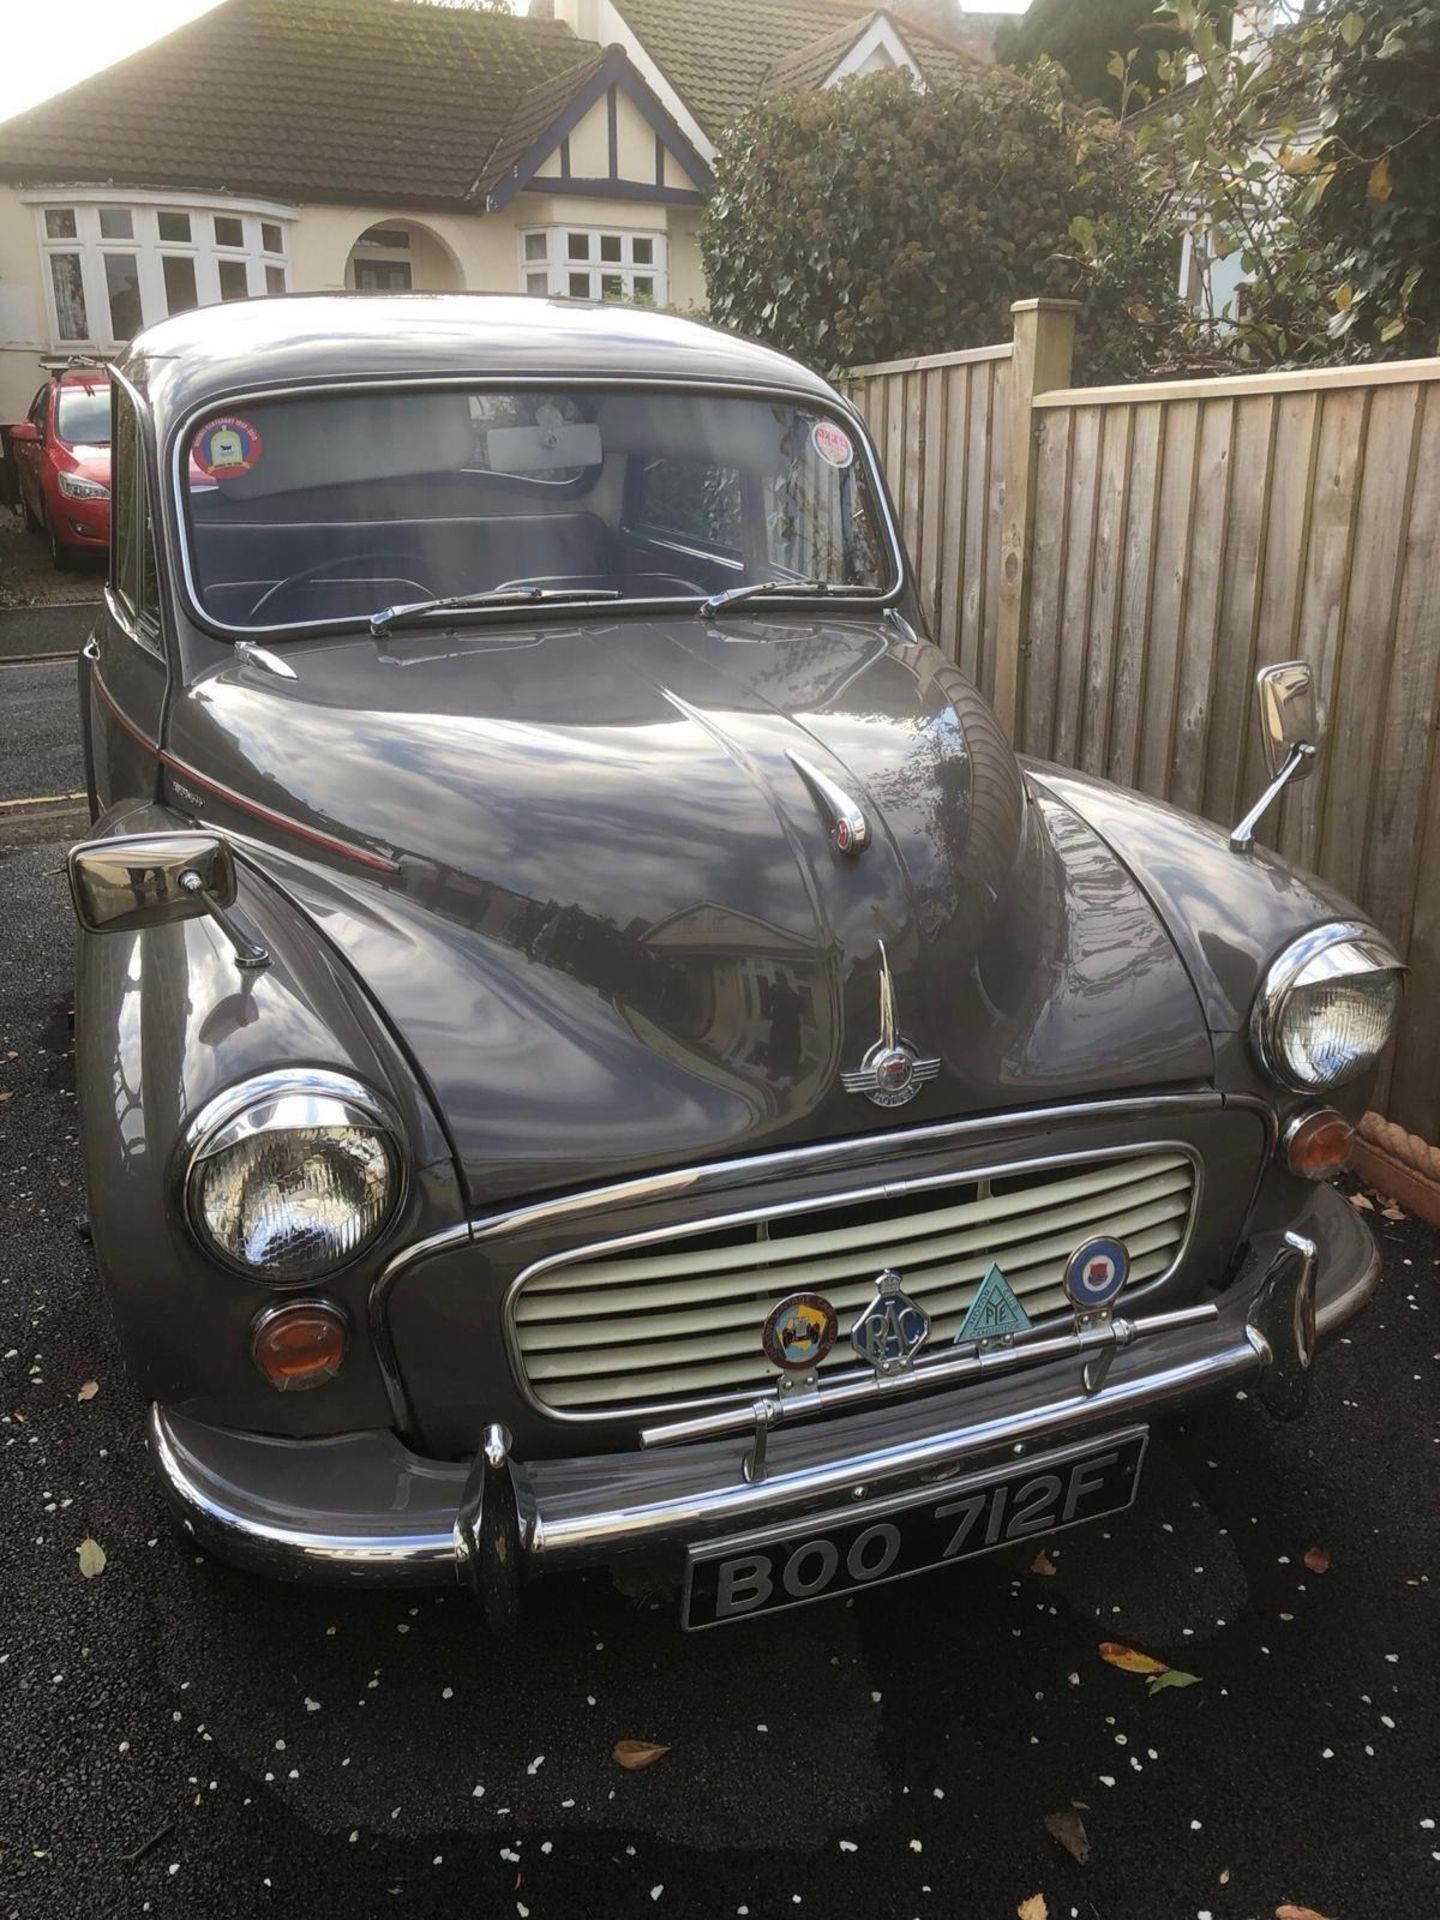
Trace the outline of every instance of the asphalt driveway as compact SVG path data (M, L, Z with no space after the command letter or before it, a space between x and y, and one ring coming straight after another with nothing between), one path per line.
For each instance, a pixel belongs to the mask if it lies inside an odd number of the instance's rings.
M208 1920L267 1914L365 1920L377 1915L936 1916L1004 1920L1039 1892L1052 1920L1259 1920L1287 1901L1338 1920L1416 1920L1440 1910L1440 1619L1440 1242L1411 1223L1376 1220L1387 1261L1380 1301L1325 1358L1310 1419L1279 1429L1243 1396L1157 1434L1135 1512L1022 1553L986 1559L845 1604L687 1638L668 1602L619 1592L605 1576L551 1580L531 1592L523 1637L494 1645L459 1592L387 1597L272 1588L196 1558L168 1532L142 1448L142 1409L124 1378L84 1243L68 1023L69 919L56 841L0 849L0 1448L0 1914L14 1920L143 1913ZM0 670L0 766L20 752L34 792L68 792L76 783L67 709L43 681L56 667ZM1098 1657L1101 1640L1125 1642L1199 1678L1157 1693ZM1083 1866L1049 1834L1046 1816L1079 1813L1092 1851ZM617 1739L660 1742L670 1751L641 1773L610 1759ZM76 1550L88 1538L104 1548L104 1571L84 1579ZM36 675L23 730L7 691Z

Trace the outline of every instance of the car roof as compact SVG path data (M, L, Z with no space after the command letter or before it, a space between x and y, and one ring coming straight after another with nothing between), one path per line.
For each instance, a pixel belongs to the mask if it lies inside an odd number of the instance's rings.
M545 377L693 381L782 388L804 397L834 399L833 389L819 376L778 352L712 326L644 308L544 296L404 293L379 295L342 293L270 296L196 309L161 322L138 335L116 367L149 401L161 440L177 419L206 404L263 388L376 379Z

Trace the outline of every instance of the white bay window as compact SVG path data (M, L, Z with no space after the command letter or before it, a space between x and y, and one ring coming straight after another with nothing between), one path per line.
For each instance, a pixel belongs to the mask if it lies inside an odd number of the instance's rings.
M200 305L287 291L288 277L285 224L290 210L260 204L210 203L180 195L97 197L96 194L26 194L36 206L45 296L52 343L57 347L116 347L155 321Z
M522 285L527 293L594 299L617 299L664 306L668 300L668 240L664 233L560 225L523 230L520 235Z

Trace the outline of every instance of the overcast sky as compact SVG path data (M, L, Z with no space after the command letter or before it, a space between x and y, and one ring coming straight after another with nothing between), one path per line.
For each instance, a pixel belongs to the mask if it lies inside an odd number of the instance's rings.
M0 65L0 119L5 119L92 74L217 5L219 0L66 0L57 15L32 0L0 0L0 11L8 15L4 27L4 58ZM1029 0L987 0L970 10L1023 11ZM524 13L529 0L510 0L514 11ZM711 0L723 8L724 0Z

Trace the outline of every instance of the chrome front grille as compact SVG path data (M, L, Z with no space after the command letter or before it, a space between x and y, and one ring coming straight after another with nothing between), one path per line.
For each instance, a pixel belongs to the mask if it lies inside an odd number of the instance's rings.
M780 1211L719 1226L676 1227L541 1262L520 1277L511 1302L513 1351L534 1398L567 1417L637 1412L763 1391L775 1377L759 1346L762 1325L773 1304L796 1291L819 1291L836 1306L843 1332L822 1372L856 1366L847 1338L850 1322L871 1296L876 1273L891 1266L932 1318L931 1348L953 1341L985 1271L996 1261L1033 1320L1065 1306L1062 1279L1065 1258L1086 1238L1103 1232L1126 1241L1133 1259L1132 1285L1166 1273L1182 1250L1195 1199L1195 1160L1185 1150L1162 1148L994 1175L925 1183L922 1188Z

